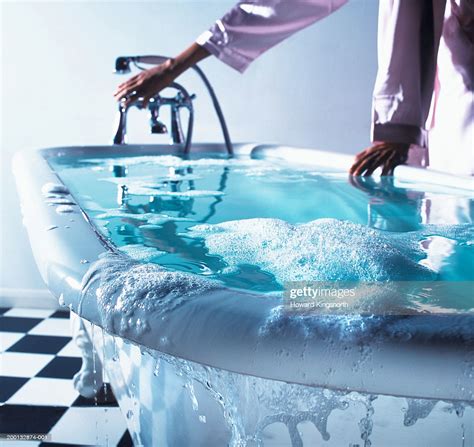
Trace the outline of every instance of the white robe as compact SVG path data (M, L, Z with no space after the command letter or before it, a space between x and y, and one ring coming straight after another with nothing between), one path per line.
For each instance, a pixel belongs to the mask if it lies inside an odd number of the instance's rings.
M474 0L380 0L378 44L378 70L373 97L372 128L372 141L385 141L411 144L408 163L460 174L474 175L473 147L474 143L473 75L474 67ZM222 61L241 72L261 54L293 34L327 16L345 4L349 0L252 0L240 2L198 38L197 42ZM439 78L436 101L432 101L435 81L437 63L439 67ZM428 120L431 104L436 106ZM434 121L435 125L430 136L430 126ZM428 157L428 144L432 147Z

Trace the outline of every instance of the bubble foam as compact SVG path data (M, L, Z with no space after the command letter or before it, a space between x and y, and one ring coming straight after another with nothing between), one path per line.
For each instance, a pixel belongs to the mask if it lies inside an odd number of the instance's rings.
M83 279L81 288L82 292L78 313L82 313L82 303L92 293L96 296L91 299L97 300L102 327L110 332L137 340L150 329L150 317L163 316L182 306L190 300L197 299L205 293L222 288L220 284L192 274L168 270L156 264L139 262L127 256L107 253L97 261L93 263Z
M210 254L221 256L228 265L231 271L238 269L239 265L252 264L274 275L280 283L287 281L360 281L423 280L435 279L435 272L418 263L426 254L414 244L407 244L385 233L359 224L333 219L320 219L303 224L294 225L282 220L257 218L253 219L231 221L214 225L199 225L191 228L191 236L203 238Z

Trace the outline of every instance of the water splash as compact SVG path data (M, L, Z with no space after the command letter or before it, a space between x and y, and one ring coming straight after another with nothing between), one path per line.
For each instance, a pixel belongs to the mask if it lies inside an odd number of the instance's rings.
M405 411L404 418L404 426L411 426L415 424L419 419L424 419L429 416L432 411L438 402L438 400L416 399L407 398L407 407Z
M161 361L159 357L155 360L155 366L154 364L153 372L154 376L158 377L160 373L161 369Z
M370 434L371 436L373 428L373 424L374 408L372 403L377 397L375 396L367 396L369 397L363 401L367 409L365 417L361 419L359 423L359 427L361 434L361 438L364 442L364 447L369 447L373 444L370 439Z
M91 292L96 296L101 319L102 327L108 331L123 336L133 336L136 340L149 330L149 316L161 317L183 305L190 300L195 299L207 292L223 288L220 284L191 274L168 270L156 264L144 264L126 257L108 253L90 266L83 279L81 289L82 290L78 313L82 313L82 304L86 295Z
M240 447L252 443L263 445L264 433L265 429L276 422L284 423L287 428L293 447L298 447L304 445L298 429L298 424L309 421L314 425L321 435L323 440L330 440L330 435L327 429L328 418L335 409L344 410L348 408L349 403L343 392L317 388L300 385L268 380L256 377L238 374L205 366L160 353L159 358L174 367L178 375L183 378L195 412L199 408L194 388L194 381L203 386L214 400L221 408L226 423L231 433L230 447ZM254 405L257 400L259 405Z
M193 383L192 381L188 381L185 385L185 387L188 391L189 395L192 405L193 410L197 412L199 409L199 405L196 396Z

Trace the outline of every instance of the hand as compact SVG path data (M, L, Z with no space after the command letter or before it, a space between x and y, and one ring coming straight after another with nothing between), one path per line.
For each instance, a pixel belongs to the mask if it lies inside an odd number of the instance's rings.
M126 107L128 106L139 98L143 98L142 106L146 107L150 99L172 83L178 76L194 65L210 55L209 51L196 43L193 44L173 59L169 59L165 62L150 69L141 72L118 86L114 96L118 101L122 101Z
M118 101L122 101L126 107L128 106L139 98L143 98L143 107L146 107L150 99L172 83L177 76L174 72L173 67L173 62L171 59L152 68L141 72L118 86L114 96Z
M408 157L409 144L401 143L378 142L356 155L355 161L350 169L350 175L358 176L362 175L366 176L370 176L378 167L382 167L382 176L393 175L394 168L399 165L405 163Z

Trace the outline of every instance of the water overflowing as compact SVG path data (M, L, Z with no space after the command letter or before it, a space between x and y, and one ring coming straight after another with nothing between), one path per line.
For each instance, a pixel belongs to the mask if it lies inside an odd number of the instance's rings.
M372 434L373 426L374 407L373 407L372 403L376 398L376 396L368 396L364 401L367 411L365 417L361 419L359 423L359 427L361 434L361 438L364 442L364 447L369 447L373 444L370 440L370 435Z
M443 402L427 399L396 398L359 393L351 391L339 391L269 380L225 371L154 352L153 354L162 366L170 367L183 382L193 412L200 412L200 404L196 390L198 386L206 392L200 398L211 398L215 403L220 408L231 437L229 447L263 446L271 439L276 427L284 425L289 440L283 444L293 447L316 445L323 441L330 442L335 434L337 439L345 438L339 433L331 433L329 426L336 427L339 420L345 421L344 428L352 438L351 445L368 447L380 444L372 438L379 439L381 426L377 424L377 418L390 417L390 425L400 427L415 426L420 419L424 419L437 421L441 414L429 419L436 405L445 415L454 412L460 420L459 427L464 427L463 411L468 408L472 415L473 403L451 402ZM308 422L319 432L319 438L312 437L301 428ZM385 413L378 415L375 404L380 401ZM208 422L204 414L199 414L198 419L200 423ZM391 402L393 408L389 416L386 405ZM331 443L327 445L343 445ZM453 421L448 419L450 426ZM408 445L402 442L398 445Z
M102 327L112 333L139 338L149 330L149 322L150 317L164 316L180 307L190 300L199 298L202 294L221 289L221 285L216 282L208 281L191 274L167 270L155 264L146 264L132 260L128 257L109 254L104 256L92 265L84 277L82 285L82 294L83 300L90 289L94 291L98 301ZM82 308L82 299L79 305L79 314Z
M472 281L474 256L472 216L472 199L469 195L421 185L399 185L362 179L351 185L341 173L287 167L280 163L244 158L211 157L188 159L170 156L74 160L62 159L52 163L68 188L46 184L42 191L55 206L71 206L62 195L70 193L98 228L121 252L92 261L82 285L82 299L92 292L97 301L102 326L108 331L138 341L150 334L150 321L163 323L186 304L227 288L251 290L264 303L274 303L258 330L260 341L272 339L276 334L297 334L299 342L310 343L317 339L327 340L327 333L339 334L342 341L352 340L358 347L358 360L348 367L347 374L371 374L372 343L383 337L407 344L415 337L425 340L457 339L461 344L473 341L472 320L463 319L462 313L473 309L472 301L439 297L430 289L407 294L399 304L418 313L409 319L354 315L333 315L316 319L310 315L287 315L282 307L281 292L284 281L311 280L399 281L403 280ZM335 416L357 409L354 427L358 438L350 441L352 445L377 446L377 404L383 399L376 396L279 382L221 370L160 354L153 367L153 377L160 381L165 363L173 368L182 379L190 407L200 424L211 424L198 397L202 387L220 409L231 436L230 446L264 445L276 425L283 425L292 447L307 445L304 427L313 426L322 442L331 440L330 425ZM438 411L439 401L409 397L399 415L400 428L417 426ZM126 412L127 419L141 419L137 403L139 396L132 384L130 391L133 404ZM446 417L453 413L463 422L465 404L451 402L444 411ZM166 351L173 346L173 333L156 338L157 347ZM432 320L425 315L439 312L455 314L450 321ZM112 177L109 167L123 165L121 177ZM464 379L472 377L473 361L466 363ZM113 363L119 365L119 355L114 341ZM378 296L370 295L370 305L379 301ZM453 213L444 212L447 203L452 204ZM336 352L341 347L337 343L327 348ZM285 354L283 347L280 354L284 362Z
M426 418L431 412L435 406L439 402L436 400L407 399L407 408L405 412L404 421L404 426L410 426L416 423L417 420Z
M198 411L198 403L194 393L193 380L203 385L221 408L226 422L232 434L230 446L244 446L251 441L263 446L264 430L271 425L278 422L283 423L287 428L293 447L299 447L304 445L298 430L298 424L307 421L311 422L319 432L323 440L329 440L330 436L327 430L327 420L335 409L346 410L349 404L345 396L348 393L318 389L280 382L271 382L267 380L249 376L240 375L204 366L161 354L162 359L176 368L177 373L185 378L194 411ZM246 399L249 388L258 402L258 408L253 399Z
M91 337L92 347L93 377L93 391L94 407L98 408L98 398L97 394L99 390L98 391L97 376L97 360L98 362L97 356L98 356L96 348L96 334L95 325L91 324ZM96 441L96 445L99 445L99 436L98 419L96 419L95 424Z

